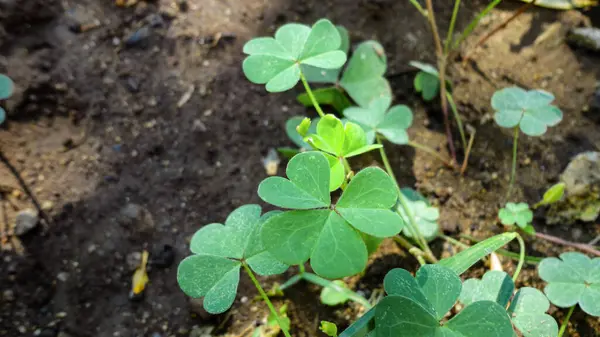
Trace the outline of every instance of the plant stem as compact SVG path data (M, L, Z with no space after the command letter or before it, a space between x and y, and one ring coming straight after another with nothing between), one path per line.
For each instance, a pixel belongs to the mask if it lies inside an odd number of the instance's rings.
M305 273L305 269L304 264L300 264L299 266L298 264L299 269L299 273L301 274Z
M558 336L558 337L562 337L568 325L570 319L573 313L576 306L577 305L573 305L569 310L565 318L564 319L559 331Z
M463 176L467 168L468 162L472 148L474 142L475 136L475 130L473 129L470 134L470 138L465 152L465 156L460 171L460 175Z
M427 10L428 14L427 18L431 28L434 39L439 71L440 89L440 96L448 144L453 161L456 162L456 153L449 121L448 112L448 103L446 95L447 91L446 84L446 69L447 61L446 56L444 53L433 9L432 0L426 0Z
M423 16L427 17L428 15L427 11L423 8L417 0L410 0L411 4L413 4L413 5Z
M573 247L582 251L596 256L600 256L600 252L592 246L590 245L568 241L562 239L551 235L536 232L535 237L539 238L558 244L566 246Z
M303 279L302 274L297 274L293 276L280 286L279 285L279 290L283 291L288 288L296 284Z
M521 235L517 234L517 239L519 243L520 248L519 259L518 263L512 278L515 284L517 280L522 268L525 261L525 244L523 239Z
M483 17L484 17L494 8L502 1L500 0L494 0L474 19L473 19L461 35L458 40L455 41L453 45L453 49L457 48L472 32Z
M285 328L280 319L279 314L273 305L252 271L244 261L242 265L252 281L256 288L259 292L264 301L267 305L272 314L275 318L279 326L283 332L286 337L291 337L289 331Z
M447 56L450 50L450 46L453 39L453 34L458 13L461 1L462 0L455 0L455 3L447 36L445 43L444 50L444 54Z
M393 237L394 241L400 245L404 248L417 259L420 264L422 265L426 264L425 259L431 263L435 263L438 261L434 257L427 254L417 247L413 245L405 238L398 235Z
M514 260L518 261L520 258L519 254L502 249L495 250L500 255L508 257ZM537 264L543 260L543 258L536 257L532 256L527 256L526 254L524 262L531 264ZM465 234L461 234L460 237L471 241L476 243L480 242L480 240ZM465 246L462 242L456 240L450 237L443 235L437 235L440 237L448 240L449 242L454 243L451 239L458 243L457 245Z
M433 156L449 167L453 167L449 160L440 155L438 152L431 148L425 145L421 144L411 141L409 141L408 145L420 150L421 150Z
M388 174L392 179L397 189L398 193L399 200L402 208L407 215L409 219L409 226L411 230L414 234L414 239L425 253L428 255L430 255L433 261L438 262L431 250L427 242L421 233L419 229L413 214L409 206L406 198L401 191L398 183L392 168L389 162L388 158L382 143L379 135L376 135L376 139L378 144L382 145L380 149L380 154L385 167Z
M506 200L508 201L510 197L515 180L516 171L517 163L518 138L519 136L519 126L517 125L514 129L513 151L511 174L510 180L506 196Z
M460 134L463 147L463 149L466 149L467 147L466 135L464 129L463 125L462 120L458 112L455 102L451 93L447 92L446 95L448 101L452 112L457 124L458 129Z
M319 104L316 100L310 87L303 73L301 71L300 74L300 78L308 95L316 110L321 118L325 116L325 115L321 108Z

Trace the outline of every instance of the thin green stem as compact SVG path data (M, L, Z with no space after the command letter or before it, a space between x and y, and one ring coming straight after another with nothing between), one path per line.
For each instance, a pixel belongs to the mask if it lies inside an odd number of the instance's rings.
M414 216L408 204L408 201L401 191L399 185L392 168L382 143L379 135L376 135L377 144L382 145L380 149L380 154L385 168L388 174L392 179L395 184L398 191L399 200L402 208L407 215L409 219L409 226L410 230L414 233L414 239L424 252L432 258L432 260L437 261L428 244L419 229Z
M523 239L521 235L517 234L517 239L519 243L520 248L519 259L517 266L513 275L513 282L517 283L516 282L520 273L522 268L525 261L525 244Z
M573 313L576 306L577 305L573 305L569 310L566 317L564 319L559 331L558 336L558 337L562 337L568 325L570 319Z
M289 331L285 328L280 319L279 314L273 305L252 271L245 262L241 264L259 292L264 301L267 305L271 313L275 318L278 324L286 337L291 337Z
M448 102L456 122L460 134L463 147L464 151L468 148L468 144L466 139L466 135L464 129L463 123L454 100L453 97L450 92L447 92L446 95Z
M347 159L345 158L344 157L342 161L345 169L346 175L347 176L349 175L352 170Z
M318 113L320 117L324 117L325 115L316 99L315 98L311 89L303 73L301 71L300 74L300 78L309 97L313 105Z
M431 263L436 263L437 261L434 257L427 254L417 247L413 245L405 238L399 235L393 237L394 241L405 249L412 255L416 258L418 262L422 265L426 264L425 259Z
M301 274L305 273L305 268L303 264L299 264L301 265L298 265L299 269L299 273Z
M289 279L284 283L280 286L279 285L279 290L283 291L292 286L296 284L303 279L302 274L299 274L295 275Z
M444 52L447 56L450 50L450 46L453 39L453 34L459 9L461 1L462 0L455 0L455 3L451 20L445 43L444 50Z
M514 129L513 151L512 166L511 171L511 175L509 184L506 197L507 201L509 200L515 180L517 163L518 138L519 136L519 126L516 126Z
M420 150L421 150L433 156L449 167L453 167L452 166L449 160L445 158L436 151L433 149L427 146L413 141L409 141L408 145Z
M428 13L427 12L420 4L417 0L410 0L411 4L413 4L413 5L423 16L427 17Z
M454 43L452 49L456 49L473 31L476 27L482 18L486 16L489 12L499 4L503 0L493 0L477 17L473 19L467 27L462 33L460 37Z

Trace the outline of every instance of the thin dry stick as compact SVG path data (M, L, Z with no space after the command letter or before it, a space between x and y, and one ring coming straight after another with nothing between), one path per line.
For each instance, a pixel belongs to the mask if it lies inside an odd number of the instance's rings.
M522 6L509 18L482 37L472 49L463 57L462 64L464 67L470 58L471 54L476 51L478 47L482 45L491 37L501 30L505 28L508 24L514 20L523 13L527 11L531 7L535 4L537 0L535 0Z
M40 204L37 199L31 191L26 183L21 176L18 171L9 161L4 155L4 154L0 149L0 161L8 168L11 173L16 179L23 190L31 200L40 215L45 221L47 225L51 224L51 221L47 214L44 212Z
M453 141L452 133L450 127L448 112L448 102L446 96L447 92L446 83L446 68L447 62L442 45L436 22L435 15L433 9L432 0L427 0L426 4L428 13L427 17L431 27L436 49L436 54L438 61L440 88L440 96L447 138L448 144L453 161L456 162L456 152Z
M460 171L460 175L463 176L467 168L471 150L474 142L475 136L475 131L474 128L470 134L470 137L467 148L465 152L465 157L462 165Z
M536 237L558 244L566 246L573 247L582 251L596 256L600 256L600 251L597 250L592 246L585 244L572 242L550 235L537 232L535 234Z

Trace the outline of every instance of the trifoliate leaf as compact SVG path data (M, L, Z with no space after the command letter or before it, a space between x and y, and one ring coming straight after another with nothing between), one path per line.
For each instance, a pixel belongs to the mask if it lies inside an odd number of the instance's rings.
M283 273L289 267L273 257L264 247L258 234L265 220L278 213L270 212L261 217L261 208L257 205L244 205L233 211L226 220L225 225L217 224L208 224L195 233L191 240L190 247L194 255L188 257L181 262L178 268L178 282L182 290L188 295L195 298L204 297L204 308L211 313L221 313L229 308L235 298L239 281L240 260L244 259L254 271L261 275L271 275Z
M508 226L517 225L521 228L524 229L530 224L533 219L533 212L529 209L529 205L526 203L516 203L508 202L505 207L500 210L498 216L500 219L501 223Z
M396 203L397 194L394 185L385 172L378 168L368 168L361 171L351 180L336 205L332 207L328 202L324 205L316 203L327 200L323 194L326 190L329 199L329 164L324 154L316 152L305 152L294 157L288 165L287 171L289 180L282 178L267 178L259 185L259 196L268 203L298 210L283 213L270 217L262 227L261 237L268 251L286 264L301 264L310 259L313 270L318 274L328 278L339 278L356 274L365 268L367 260L367 249L361 236L361 232L383 237L396 235L403 225L399 216L389 209ZM279 188L291 184L294 188Z
M513 298L508 312L512 318L512 322L524 337L556 337L558 334L558 326L556 320L551 316L545 313L550 307L548 300L544 294L536 288L524 287L519 290Z
M14 90L14 84L12 80L7 76L3 74L0 74L0 100L3 100L9 98L12 94Z
M512 128L518 125L523 133L530 136L540 136L544 134L549 126L555 126L561 121L563 116L562 111L557 107L550 104L555 100L552 94L542 90L533 90L527 91L517 87L510 87L495 92L491 100L491 105L496 112L494 118L497 124L502 127L508 128Z
M515 287L513 281L507 273L500 271L487 271L481 279L472 278L464 281L461 293L459 299L463 304L468 305L478 301L487 300L496 302L503 307L506 307L513 293Z
M461 280L453 270L437 265L425 265L418 270L415 279L407 271L400 269L394 269L387 274L384 281L385 290L389 294L376 306L376 336L381 337L411 337L415 336L428 337L450 336L457 337L493 336L498 337L513 337L513 332L511 322L504 308L492 301L479 301L468 306L448 322L441 325L440 321L453 306L461 291Z
M265 37L253 39L244 45L244 53L250 55L243 61L243 69L246 76L251 82L259 84L266 84L267 91L274 92L285 91L295 86L300 78L300 65L308 65L326 69L338 69L346 62L346 54L338 49L341 44L341 37L334 25L329 20L323 19L317 22L311 27L299 24L287 24L279 28L275 34L275 38Z
M317 83L336 83L338 79L343 67L341 67L334 69L327 69L306 65L301 65L301 69L305 77L308 82ZM350 43L348 31L344 27L340 26L336 26L341 39L341 43L338 49L347 55L349 49Z
M538 207L542 205L548 205L554 203L555 203L561 200L564 194L566 184L562 182L554 185L545 192L541 201L534 206Z
M401 145L409 143L409 138L406 130L411 126L413 119L412 111L406 105L397 105L389 108L389 105L385 99L376 99L371 102L367 108L357 107L351 107L344 110L344 115L350 120L362 126L366 133L368 144L374 141L376 133L383 134L390 142Z
M584 254L573 252L568 252L560 255L560 259L554 257L545 259L540 263L538 271L541 278L548 283L544 290L549 300L555 305L562 308L570 307L578 303L583 311L593 316L600 317L600 258L591 259Z
M391 89L388 82L383 76L387 67L387 61L383 47L377 41L367 41L360 44L353 53L344 72L340 81L341 87L345 89L348 94L359 106L368 107L370 103L373 99L383 98L390 102L392 101Z
M319 329L328 336L333 337L338 337L337 333L338 329L336 324L331 322L325 321L321 321Z
M430 241L434 239L438 233L439 229L439 226L437 222L439 218L439 210L435 207L429 206L427 202L423 201L413 201L407 200L410 210L414 217L419 230L426 240ZM405 223L410 222L409 217L404 208L398 205L398 210ZM408 237L412 238L413 234L409 228L405 227L403 230L403 234Z
M348 287L344 281L340 280L334 280L331 285L323 288L320 295L320 299L322 303L330 306L334 306L342 304L348 301L350 299L345 292L340 289L348 289Z

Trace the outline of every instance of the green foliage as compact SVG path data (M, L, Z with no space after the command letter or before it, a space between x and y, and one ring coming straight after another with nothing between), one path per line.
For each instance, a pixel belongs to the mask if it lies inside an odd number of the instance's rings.
M326 69L338 69L346 62L346 55L343 51L339 50L342 40L337 29L329 20L321 19L314 24L312 28L301 24L287 24L279 28L275 34L275 38L268 37L256 38L246 43L243 50L248 56L243 63L243 72L252 83L265 84L268 92L279 92L288 90L295 86L300 79L301 65L306 65Z
M343 68L343 66L333 69L328 69L307 65L301 65L301 69L305 77L308 82L317 83L336 83ZM338 49L347 55L350 47L350 40L348 32L344 27L337 25L336 28L337 29L341 39L341 43Z
M549 302L542 292L534 288L525 287L520 289L513 298L515 286L513 281L505 272L495 271L488 271L481 280L477 279L469 279L464 281L460 299L463 304L468 305L477 301L484 301L482 300L494 301L504 308L511 302L508 312L515 327L521 332L524 337L556 337L558 333L558 326L555 320L545 312L549 309Z
M441 260L438 264L452 269L456 274L460 275L481 259L498 249L517 237L517 233L504 233L492 237L480 242L477 244L451 257Z
M418 228L420 232L426 240L430 241L436 238L439 230L438 220L440 215L439 210L435 207L430 206L428 202L419 194L419 198L412 200L414 198L412 193L406 191L409 190L417 194L419 193L411 189L402 189L402 192L407 198L409 208L415 219ZM406 223L409 223L409 218L403 207L398 206L398 212ZM403 228L403 234L408 237L413 238L413 235L408 227Z
M378 133L386 137L390 142L401 145L409 142L408 134L406 130L412 125L413 117L412 111L406 105L397 105L390 108L391 101L386 98L381 99L373 99L367 108L359 107L350 107L343 111L345 116L351 121L361 125L366 132L367 143L371 144L374 142L376 134Z
M289 331L289 330L291 326L291 321L289 317L287 315L287 304L285 304L280 307L278 316L275 316L273 312L271 312L267 318L267 326L272 328L276 328L278 325L282 330L286 330ZM281 322L281 326L279 326L279 322ZM278 323L278 319L279 317L279 321Z
M384 287L388 295L376 307L376 337L408 337L419 336L423 337L454 336L476 337L485 336L512 337L514 333L512 327L511 322L504 308L494 301L477 301L465 307L462 311L447 322L440 322L454 305L461 292L462 285L459 277L453 270L439 265L425 265L418 270L414 279L409 272L403 269L393 269L386 276L384 280Z
M424 63L416 61L412 61L408 64L421 70L417 74L414 80L414 86L416 91L421 93L424 100L427 101L431 101L438 95L440 86L439 73L436 68L431 65Z
M12 94L14 90L14 84L12 80L7 76L3 74L0 74L0 100L4 100L10 97ZM5 110L1 107L0 108L0 125L4 122L6 118L6 114Z
M262 200L273 205L292 210L271 217L264 224L261 234L266 247L276 258L287 264L293 265L305 263L310 257L312 269L321 276L334 279L352 275L361 272L366 267L367 257L367 249L360 232L377 237L388 237L398 234L404 224L399 215L389 209L397 202L397 192L391 178L382 170L374 167L363 169L350 182L335 205L332 205L329 190L330 172L328 159L320 152L306 152L293 157L288 164L286 171L288 179L280 177L269 177L259 184L258 193Z
M513 128L518 125L521 131L527 135L532 136L540 136L544 134L549 126L556 126L562 119L563 115L561 110L557 107L551 104L555 98L551 93L541 90L533 90L527 91L517 87L508 87L495 92L491 100L491 105L496 112L494 116L495 122L500 126L506 128Z
M528 203L516 203L508 202L504 208L500 209L498 216L502 224L507 226L511 226L515 225L515 224L526 232L530 234L536 233L531 224L531 222L533 219L533 213L530 209Z
M549 300L555 305L562 308L566 308L578 304L583 311L593 316L600 316L600 258L591 259L584 254L573 252L568 252L560 255L560 259L554 257L543 259L538 268L539 276L548 283L544 291Z
M338 329L336 324L331 322L325 321L321 321L319 329L328 336L333 337L338 337L337 333Z
M189 296L196 298L204 297L204 308L210 313L221 313L227 310L232 304L235 298L239 281L240 267L246 262L252 270L261 275L271 275L283 273L288 266L274 258L264 247L259 234L261 227L266 220L278 213L270 211L261 217L261 208L257 205L244 205L233 211L227 218L224 225L217 223L210 224L203 227L194 234L189 247L194 255L185 258L179 265L177 275L178 282L182 290Z
M348 287L344 281L340 280L334 280L330 285L323 288L320 295L320 299L322 303L327 305L334 306L345 303L349 300L348 293L343 289L348 289Z
M367 145L367 141L365 133L361 126L347 121L345 126L339 118L329 114L320 119L317 125L316 132L305 137L304 141L310 144L311 146L324 152L328 160L331 169L329 190L333 191L340 187L344 181L345 177L344 160L381 147L381 145Z
M328 87L324 88L313 90L313 94L317 102L321 105L330 105L337 111L341 113L347 108L351 106L351 102L350 101L345 94L336 87ZM314 106L309 96L305 93L298 95L297 99L300 103L307 107Z
M566 184L562 182L554 185L545 192L543 196L543 197L544 198L533 207L536 208L543 205L549 205L557 202L561 200L564 194Z

